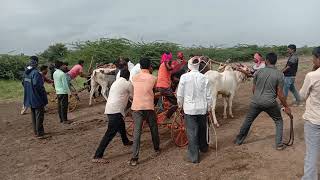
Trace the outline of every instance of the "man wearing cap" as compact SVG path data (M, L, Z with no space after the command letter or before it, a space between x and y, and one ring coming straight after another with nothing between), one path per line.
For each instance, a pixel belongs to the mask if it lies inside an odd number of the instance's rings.
M207 124L207 112L211 110L212 102L212 92L210 86L209 81L204 75L199 72L200 59L197 55L189 60L188 67L191 71L181 76L180 81L177 92L177 100L179 108L183 109L185 116L185 121L187 130L188 146L188 157L187 161L194 163L199 163L199 151L204 152L208 152L208 145L206 140Z
M298 68L299 59L296 53L296 46L292 44L291 43L288 47L287 51L289 55L289 58L285 67L283 70L284 76L284 85L283 92L284 90L284 95L287 99L289 91L291 91L294 96L296 101L295 100L294 106L301 106L302 104L300 96L298 92L295 87L295 79Z
M23 83L24 89L24 105L26 108L31 107L32 122L34 133L35 136L41 139L45 137L44 134L44 129L43 125L44 117L44 108L48 103L47 95L44 86L44 81L42 76L38 70L37 71L38 63L38 58L35 56L31 56L30 59L30 64L26 69L24 75Z

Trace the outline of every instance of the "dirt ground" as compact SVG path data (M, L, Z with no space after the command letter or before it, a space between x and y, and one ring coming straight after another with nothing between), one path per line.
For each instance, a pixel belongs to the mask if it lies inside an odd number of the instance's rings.
M217 116L221 126L218 130L218 157L213 144L207 154L201 154L201 163L196 165L185 162L183 158L186 153L186 148L178 148L171 142L169 129L160 128L161 147L162 151L160 155L154 156L149 132L145 132L142 136L140 163L137 167L130 167L127 163L131 156L131 148L123 146L118 135L111 143L105 153L105 157L112 162L105 165L92 164L91 160L98 145L106 129L106 122L104 112L104 102L96 103L91 107L87 106L88 102L87 93L82 94L79 108L68 116L76 123L69 125L59 124L58 115L53 112L45 114L45 120L44 125L45 131L53 137L43 140L39 140L33 137L30 113L21 117L20 112L21 102L0 102L1 119L0 124L0 179L149 179L224 179L231 180L264 179L268 180L273 179L300 179L303 174L304 145L303 132L303 121L301 117L304 111L304 107L293 107L295 140L294 145L283 151L274 150L275 132L274 123L266 114L262 114L257 118L252 127L249 135L244 144L240 146L234 146L233 141L244 119L249 106L251 94L251 81L242 84L234 100L233 110L235 118L222 120L222 100L218 99ZM310 57L303 57L301 61L297 81L298 89L302 85L305 74L311 69ZM283 114L285 124L284 139L288 137L289 118ZM284 60L281 60L279 66L284 66Z

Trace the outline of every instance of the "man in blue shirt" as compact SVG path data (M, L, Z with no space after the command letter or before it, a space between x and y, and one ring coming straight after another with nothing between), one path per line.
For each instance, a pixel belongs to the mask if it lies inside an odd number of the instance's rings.
M44 119L44 107L48 104L47 95L44 86L44 81L42 76L38 70L37 71L38 62L38 58L35 56L31 56L30 59L31 59L30 64L26 69L23 77L24 77L23 81L24 91L24 106L28 108L29 107L31 108L32 120L33 127L35 136L41 139L41 138L45 138L44 133L43 123Z

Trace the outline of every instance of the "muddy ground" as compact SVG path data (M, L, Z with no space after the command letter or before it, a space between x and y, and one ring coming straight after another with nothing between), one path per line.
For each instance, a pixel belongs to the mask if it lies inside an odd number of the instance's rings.
M63 125L59 123L58 116L53 110L46 114L44 123L45 131L53 137L43 140L39 140L33 137L30 113L21 117L20 112L21 102L0 102L1 119L0 124L0 179L149 179L228 179L232 180L263 179L300 179L303 174L304 145L303 132L303 121L301 117L304 111L304 107L293 107L295 140L294 145L283 151L274 150L275 130L274 123L266 114L262 114L257 118L252 127L249 135L244 144L240 146L234 146L233 141L243 121L248 110L251 94L251 81L242 84L234 100L233 110L235 118L222 120L222 100L218 99L217 116L222 126L218 129L218 154L216 158L216 150L212 144L209 152L201 155L201 163L195 165L182 161L186 153L186 148L178 148L172 143L169 129L160 128L161 147L162 151L159 156L154 156L149 132L143 133L141 147L140 164L136 167L130 167L127 163L131 156L131 149L122 145L120 137L116 137L106 150L105 157L112 162L103 166L91 163L92 158L101 138L105 132L107 123L103 114L105 102L97 102L92 107L88 107L88 94L84 92L81 96L80 106L68 116L76 123L69 125ZM310 56L301 60L296 86L301 87L305 75L311 68ZM289 118L283 114L285 125L284 138L287 139L288 135ZM279 63L283 66L284 60Z

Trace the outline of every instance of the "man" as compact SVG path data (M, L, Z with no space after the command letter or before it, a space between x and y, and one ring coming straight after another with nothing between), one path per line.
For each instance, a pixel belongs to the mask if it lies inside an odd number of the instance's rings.
M177 60L174 60L171 65L172 66L171 77L172 83L172 87L173 91L175 91L179 83L180 78L182 74L186 73L188 70L187 66L187 62L184 60L184 56L182 52L178 52L177 55Z
M75 65L71 68L72 69L67 72L69 73L67 73L70 78L70 80L72 80L79 76L85 78L89 77L88 76L87 74L83 72L83 68L84 62L83 60L79 60L78 62L79 63Z
M44 65L40 66L40 74L42 75L44 82L49 83L47 84L52 84L55 82L51 79L47 78L48 68L48 66L47 65Z
M157 84L156 85L157 91L159 91L161 95L166 97L170 103L170 107L166 114L165 119L158 120L158 122L164 123L168 122L171 117L178 107L177 106L177 100L172 89L171 84L171 75L170 71L172 71L171 62L173 61L169 60L171 61L164 61L160 66L158 72Z
M93 162L98 163L108 163L110 162L102 158L105 150L110 142L119 131L122 139L123 144L126 146L132 145L134 143L128 139L124 120L125 116L125 112L129 97L132 97L133 89L132 85L129 80L130 74L129 70L121 70L120 78L113 83L110 89L108 100L106 104L105 111L105 115L106 113L109 121L108 124L108 128L97 149L94 157Z
M178 104L179 108L183 108L185 115L185 121L187 130L188 146L188 157L187 161L191 161L193 163L199 163L199 151L204 152L208 152L208 145L206 140L207 124L207 112L211 110L212 102L212 92L209 83L208 79L204 75L199 72L200 61L198 56L189 59L188 66L191 71L181 76L180 81L177 92Z
M116 80L120 78L120 74L121 70L128 70L128 65L126 61L125 60L119 59L117 64L116 65L117 68L116 73Z
M60 61L57 61L56 64L56 68L57 68L53 75L54 79L55 89L58 99L58 112L60 120L60 122L65 124L69 124L72 122L68 121L67 115L68 111L68 95L70 95L71 94L69 84L68 78L66 74L64 71L66 68L66 64Z
M130 161L130 166L136 166L138 161L139 155L140 145L140 141L142 130L142 125L144 120L146 120L150 128L151 132L152 140L154 149L157 154L160 150L159 145L159 137L155 111L154 110L154 94L153 90L155 86L156 82L156 78L151 74L152 70L151 63L150 59L146 58L142 58L140 61L141 72L133 77L133 87L134 91L133 100L131 108L133 112L132 111L132 116L134 120L134 130L133 151L133 155Z
M303 85L300 91L300 96L304 99L306 99L306 109L304 115L303 113L303 118L305 121L304 127L304 131L306 147L305 159L304 164L304 173L303 180L318 180L318 167L317 169L318 156L320 148L320 67L320 47L318 47L313 50L313 57L314 71L307 74L304 81Z
M284 109L287 114L291 114L291 111L287 104L286 99L283 94L283 76L282 72L278 71L275 66L277 59L277 55L274 53L268 53L266 56L266 67L261 69L257 71L254 77L253 84L253 96L248 114L241 128L239 133L236 138L235 142L237 145L241 145L245 139L248 133L253 122L259 114L263 111L267 113L273 120L276 126L276 150L283 150L285 147L282 142L283 126L283 120L281 114L280 108L276 100L277 96L284 107Z
M45 82L51 84L53 84L53 80L50 79L46 77L46 76L48 72L48 66L44 65L43 64L40 68L40 74L41 74L44 81ZM21 115L24 115L26 112L28 108L24 106L23 106L21 111Z
M29 106L31 109L32 119L32 123L35 136L41 139L45 138L44 133L43 120L44 122L44 108L48 103L47 95L44 87L44 83L43 79L41 75L37 69L38 63L38 58L35 56L31 56L30 60L31 60L30 64L26 69L24 76L23 84L24 88L24 107L28 108Z
M283 68L284 78L284 87L283 89L285 98L289 97L288 96L289 90L292 92L295 98L294 106L302 106L302 103L298 92L295 87L295 79L298 68L298 61L299 63L298 57L296 53L296 46L292 44L289 44L287 49L289 56L287 63L284 69Z

